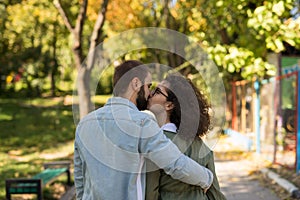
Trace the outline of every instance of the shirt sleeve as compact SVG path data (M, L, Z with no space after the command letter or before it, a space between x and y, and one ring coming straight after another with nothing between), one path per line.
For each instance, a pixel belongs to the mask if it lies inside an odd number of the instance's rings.
M140 145L139 147L142 154L156 164L160 168L161 168L169 175L173 178L192 185L197 185L204 189L209 188L213 180L213 176L212 172L208 169L200 165L199 164L183 154L180 151L174 143L163 134L163 130L159 128L155 121L151 120L145 120L142 129L141 134Z
M84 187L83 184L84 175L83 168L83 162L80 155L80 150L79 152L78 146L75 139L74 148L74 182L76 190L76 198L77 200L81 200L83 196Z

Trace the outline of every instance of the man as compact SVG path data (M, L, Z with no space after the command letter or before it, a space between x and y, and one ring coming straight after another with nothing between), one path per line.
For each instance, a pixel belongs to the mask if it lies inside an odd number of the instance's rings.
M151 116L145 113L139 111L147 108L147 100L150 95L151 75L147 69L141 62L131 60L125 62L118 66L115 70L113 83L114 87L114 97L110 98L104 106L89 114L81 120L76 129L74 160L74 176L77 199L82 199L87 200L91 199L116 200L140 200L145 198L145 170L144 159L149 159L174 178L190 184L201 186L204 189L210 188L213 178L211 171L199 165L194 161L183 155L176 146L163 133Z

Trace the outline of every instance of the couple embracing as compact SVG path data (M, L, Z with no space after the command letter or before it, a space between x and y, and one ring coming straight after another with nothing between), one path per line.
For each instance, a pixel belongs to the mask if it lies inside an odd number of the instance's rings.
M178 75L170 75L156 86L155 90L151 91L152 79L151 74L141 62L133 60L128 60L116 67L113 79L114 90L113 95L104 106L92 112L82 119L76 129L74 157L74 177L77 199L116 200L138 200L147 199L151 200L162 199L214 199L221 200L226 199L221 192L215 172L213 152L204 144L200 137L206 134L210 127L209 105L205 97L193 84L190 80ZM142 111L149 109L154 116Z

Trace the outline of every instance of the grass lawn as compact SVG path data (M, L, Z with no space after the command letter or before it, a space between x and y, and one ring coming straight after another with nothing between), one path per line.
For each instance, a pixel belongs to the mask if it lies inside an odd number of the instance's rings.
M76 128L74 123L71 103L66 102L66 98L62 97L57 98L33 99L0 99L0 172L1 176L0 187L0 199L5 199L5 184L4 180L8 178L22 177L29 177L41 171L43 163L58 160L72 160L73 152L73 144L75 129ZM98 96L93 99L97 107L103 105L109 96ZM55 191L48 191L49 187L44 193L44 199L56 199L55 195Z

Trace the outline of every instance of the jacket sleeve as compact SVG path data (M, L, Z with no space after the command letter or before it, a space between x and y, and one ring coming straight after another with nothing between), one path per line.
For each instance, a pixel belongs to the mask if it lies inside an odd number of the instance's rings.
M81 200L83 196L84 187L83 182L84 181L83 162L81 158L79 148L75 139L74 148L74 182L76 190L76 198L77 200Z
M223 194L220 189L219 183L215 172L214 157L213 152L211 152L207 166L212 172L214 176L212 185L206 193L208 199L215 199L222 200L226 200L226 198Z
M213 180L213 176L212 172L208 169L200 165L199 164L183 154L180 151L174 143L164 135L162 129L160 129L155 121L150 119L145 121L144 122L143 127L141 133L140 145L139 147L142 154L153 162L160 168L161 168L169 175L173 178L192 185L197 185L204 189L209 188Z

